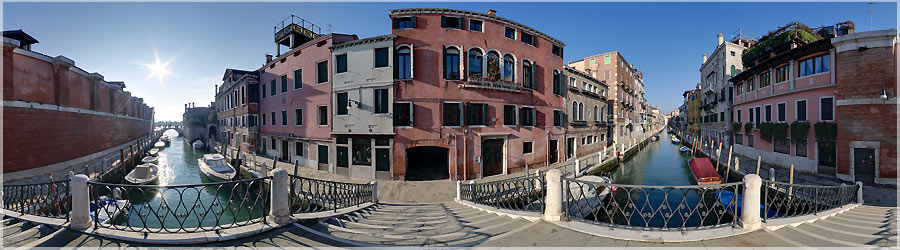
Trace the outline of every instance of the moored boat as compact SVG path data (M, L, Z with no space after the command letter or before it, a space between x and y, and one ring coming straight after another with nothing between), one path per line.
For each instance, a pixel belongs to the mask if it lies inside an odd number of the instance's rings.
M158 148L165 147L166 144L163 142L161 141L159 141L155 143L154 146L154 147Z
M152 155L148 155L141 159L142 163L154 163L158 162L159 158L158 156Z
M109 198L105 196L101 196L98 200L92 200L90 203L90 215L93 221L100 223L106 223L111 219L115 220L118 217L122 215L123 211L127 211L128 207L131 203L127 200L118 200ZM71 215L71 211L69 214Z
M160 151L159 148L153 147L155 148L150 149L148 152L149 155L154 156L158 155L159 151Z
M205 154L202 159L198 159L198 164L201 171L203 173L207 176L213 179L224 180L231 180L235 177L237 173L231 165L227 163L224 157L220 154Z
M578 203L589 204L601 204L610 193L616 190L616 186L608 186L611 188L606 188L606 186L581 184L574 182L568 182L568 193L575 195ZM571 216L582 217L593 214L595 207L589 206L570 206L568 213ZM596 176L592 175L588 175L576 178L577 180L598 183L613 183L611 179L607 177Z
M130 183L140 185L149 184L153 183L158 182L159 174L159 167L155 164L150 163L146 163L137 166L130 172L125 176L125 180Z
M724 205L726 211L734 212L736 217L740 218L742 210L742 194L735 195L733 191L721 190L717 190L716 193L717 198L723 207ZM779 212L774 209L770 209L766 211L765 205L760 205L760 216L763 218L775 218L783 216L784 214Z
M160 141L164 143L165 144L169 144L171 140L170 140L169 136L165 135L163 135L160 137Z
M682 152L686 152L691 151L689 150L691 149L686 146L682 146L679 150Z
M676 138L673 137L672 139L672 143L675 144L679 144L680 142L680 140Z
M721 176L717 173L709 159L710 158L694 158L689 161L689 166L694 177L698 185L710 185L721 184L722 180Z
M205 144L200 140L197 140L192 143L193 148L198 149L204 148Z

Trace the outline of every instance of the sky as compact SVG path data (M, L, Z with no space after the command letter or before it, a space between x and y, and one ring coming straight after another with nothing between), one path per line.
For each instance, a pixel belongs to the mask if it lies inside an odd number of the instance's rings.
M88 72L99 72L108 81L125 81L127 90L156 109L156 121L181 119L185 102L206 107L214 98L216 84L221 84L225 68L252 70L260 68L267 54L275 54L273 25L293 14L320 25L324 32L355 34L362 38L391 33L388 13L390 9L424 7L449 8L483 12L489 9L498 10L497 15L528 25L566 43L564 61L571 62L587 56L616 50L643 72L647 103L669 113L681 103L681 93L700 81L701 54L712 52L716 46L716 34L723 33L727 38L740 28L759 36L791 21L800 21L811 27L825 26L849 20L856 22L856 32L897 28L897 2L877 2L872 5L873 17L870 23L869 4L865 2L835 3L779 3L767 2L745 3L608 3L604 2L552 3L186 3L14 3L2 3L3 30L22 29L40 41L32 50L51 56L63 55L75 61L77 66ZM149 65L165 64L167 73L158 78Z

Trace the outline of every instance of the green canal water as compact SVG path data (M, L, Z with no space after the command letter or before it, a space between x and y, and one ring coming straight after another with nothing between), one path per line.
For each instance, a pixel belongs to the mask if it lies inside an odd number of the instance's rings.
M136 229L147 228L150 232L164 228L168 231L183 229L190 231L196 230L201 227L209 229L220 225L226 227L243 223L249 219L256 219L267 213L267 194L261 195L260 188L263 182L257 181L251 184L247 182L240 184L211 184L222 181L210 179L199 170L198 159L202 159L203 155L210 153L207 149L195 149L173 129L164 133L172 138L170 144L162 149L159 154L159 183L155 186L131 186L123 188L122 196L126 196L130 202L129 213L122 214L113 223L122 226L128 226Z
M648 144L632 157L610 171L607 175L612 178L615 183L625 184L646 185L672 186L683 185L697 185L693 177L687 162L690 158L689 153L683 153L679 151L681 144L673 144L671 140L672 136L662 132L659 140Z

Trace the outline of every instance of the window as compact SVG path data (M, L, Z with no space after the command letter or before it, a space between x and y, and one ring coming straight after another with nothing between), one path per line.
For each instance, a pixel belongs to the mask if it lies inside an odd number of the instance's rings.
M504 34L506 38L515 39L516 37L516 30L513 28L509 27L505 27L505 30Z
M761 116L760 107L755 107L754 113L756 117L755 116L756 124L755 123L756 127L758 130L761 123L762 122L760 118Z
M735 65L731 65L730 70L731 76L735 76L736 74L736 67ZM734 53L735 52L731 52L733 56Z
M536 120L535 118L536 114L536 110L532 107L522 107L520 110L520 122L522 126L535 126Z
M295 155L299 156L303 156L304 154L304 147L302 142L295 142Z
M829 121L834 120L834 114L833 97L829 97L827 98L821 98L820 101L820 120L825 121Z
M374 113L379 114L389 113L388 112L388 89L375 89L374 92Z
M767 122L771 122L772 120L771 112L772 110L772 106L770 105L766 105L764 106L765 116L765 121Z
M576 80L575 78L571 78L570 76L569 81L569 86L574 87L576 87L577 83L576 84Z
M298 89L302 88L302 69L298 69L294 71L294 89Z
M454 17L442 16L441 19L441 27L445 28L456 29L462 29L465 27L464 24L465 23L463 18L458 17Z
M595 63L595 58L591 58L590 60L590 64L588 65L593 66Z
M449 80L460 80L459 73L459 65L460 57L459 50L454 47L446 47L444 51L444 79Z
M731 51L730 54L731 56L735 56L736 55L734 51ZM732 67L734 67L733 65Z
M522 32L522 42L530 45L534 46L536 45L536 41L534 35Z
M737 123L741 123L743 121L741 120L742 114L741 110L736 110L736 121Z
M560 73L558 70L554 70L553 73L552 85L552 89L553 93L558 95L561 94L561 88L562 90L560 79Z
M347 72L347 56L348 55L345 54L341 55L337 55L335 58L335 65L336 63L335 73L340 73Z
M536 72L535 68L530 61L524 61L523 64L523 87L526 88L531 89L535 89L535 74Z
M474 48L469 50L468 57L468 76L483 76L483 62L484 60L482 52L479 50Z
M488 108L487 104L473 103L467 103L465 108L466 121L466 125L487 125L488 117Z
M242 86L241 89L241 103L242 105L247 103L246 100L246 94L245 87L247 86Z
M256 127L258 124L257 118L258 119L257 115L249 115L248 122L248 127Z
M349 101L348 93L344 92L340 93L336 93L336 115L347 115L348 113Z
M604 56L604 64L607 65L611 63L611 57L609 55L605 55L607 56Z
M317 84L319 84L327 82L329 77L328 76L328 61L325 61L317 63Z
M288 111L284 110L282 112L281 110L282 124L284 126L286 126L288 124L287 121L288 117L287 119L287 112Z
M805 100L799 100L797 101L796 102L796 110L797 108L796 119L798 121L807 121L807 101Z
M462 103L443 103L443 126L460 126L461 124L462 107Z
M554 114L553 119L553 125L557 127L559 127L563 126L564 114L564 112L560 110L554 110L553 113Z
M781 122L785 122L786 120L786 113L785 115L786 109L786 103L780 103L778 104L777 105L778 117L778 121Z
M529 141L525 141L524 143L523 141L523 154L528 154L533 153L533 142Z
M503 121L504 125L514 126L517 125L517 118L516 114L517 114L516 106L514 105L504 105L503 116Z
M271 138L271 149L275 150L276 148L276 140L275 138Z
M580 121L584 121L584 105L583 103L579 103L578 106L578 120Z
M563 48L554 44L552 47L552 54L556 55L557 56L562 58L563 56Z
M261 115L261 125L266 125L266 114L264 113L262 114Z
M288 87L288 76L286 75L282 75L281 78L281 93L285 93L286 92Z
M751 91L755 90L756 81L758 81L758 78L755 78L748 80L748 91Z
M318 145L318 163L321 164L328 164L329 160L328 147L327 145Z
M398 49L397 53L397 57L395 70L397 79L412 79L411 68L411 48L403 46Z
M799 77L802 77L819 73L828 72L830 67L830 55L824 55L808 59L801 61L799 67Z
M483 21L470 19L469 24L469 30L482 32Z
M327 106L319 106L318 108L319 114L318 121L318 125L322 126L327 125L328 125L328 118L329 114L328 113Z
M276 79L272 79L271 82L270 87L271 85L270 96L275 96L276 94Z
M508 81L515 81L515 75L514 77L515 69L515 59L510 55L504 55L503 60L503 79L507 80Z
M753 108L749 108L748 111L749 117L749 121L750 123L754 123L755 122L754 115L754 110Z
M768 72L761 74L759 78L759 88L761 88L769 86L771 82L771 72Z
M266 86L264 83L262 86L261 92L262 94L262 98L265 98L266 96Z
M591 114L593 117L594 122L599 120L598 113L598 106L595 105L593 111L593 113Z
M413 120L412 113L413 115L412 103L394 103L394 126L413 126Z
M412 16L414 17L398 17L393 19L393 28L396 29L400 29L415 28L416 26L416 17Z
M785 81L789 79L789 65L785 65L776 69L776 83Z
M372 150L371 139L365 138L354 138L352 141L352 147L353 151L352 158L354 165L360 165L371 166L371 154Z
M374 61L375 59L374 66L376 68L387 67L389 64L388 55L389 57L389 49L387 48L376 48L374 51Z
M271 117L271 125L276 125L276 114L274 111L270 113Z
M500 67L501 62L500 61L500 57L498 53L494 51L491 51L487 53L486 68L486 72L492 72L491 76L487 74L484 75L492 80L497 80L501 78L502 77L498 74L501 68ZM498 72L498 73L492 73L494 72Z
M298 126L302 126L303 124L303 118L302 113L303 115L302 109L295 109L295 125Z

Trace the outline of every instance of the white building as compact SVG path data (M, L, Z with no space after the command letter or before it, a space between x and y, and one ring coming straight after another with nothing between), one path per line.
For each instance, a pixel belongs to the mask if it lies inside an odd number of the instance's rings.
M724 41L724 34L717 34L718 42L715 51L707 58L707 54L703 54L703 63L700 68L701 88L700 98L701 102L700 128L703 138L709 138L716 144L731 145L731 140L733 118L731 114L732 96L733 89L732 85L728 80L743 70L741 58L743 52L746 48L739 39L734 41Z

